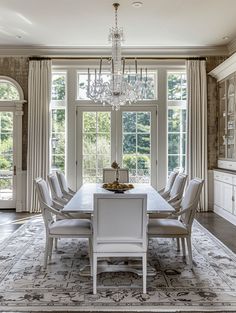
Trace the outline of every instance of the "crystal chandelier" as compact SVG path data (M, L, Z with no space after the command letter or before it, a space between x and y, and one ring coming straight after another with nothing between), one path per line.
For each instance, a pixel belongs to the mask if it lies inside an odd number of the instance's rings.
M110 29L109 40L112 44L112 55L109 59L110 69L110 73L102 75L102 70L103 60L101 57L99 71L94 70L94 80L91 79L91 72L88 68L88 78L87 97L93 101L102 103L103 105L108 104L112 106L112 109L119 110L120 106L137 102L138 100L142 100L146 96L148 82L147 77L147 69L143 70L141 67L138 74L137 61L135 58L135 68L133 72L126 70L125 57L122 58L121 48L121 44L124 40L123 29L118 27L117 16L117 11L120 3L114 3L113 5L115 9L115 26Z

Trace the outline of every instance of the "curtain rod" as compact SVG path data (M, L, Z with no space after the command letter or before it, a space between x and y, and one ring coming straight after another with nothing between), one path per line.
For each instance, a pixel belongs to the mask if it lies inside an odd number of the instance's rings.
M45 57L31 56L33 57L29 57L30 62L32 60L99 60L103 59L105 60L109 60L112 58L110 57L50 57ZM207 60L207 58L205 57L123 57L123 59L130 60Z

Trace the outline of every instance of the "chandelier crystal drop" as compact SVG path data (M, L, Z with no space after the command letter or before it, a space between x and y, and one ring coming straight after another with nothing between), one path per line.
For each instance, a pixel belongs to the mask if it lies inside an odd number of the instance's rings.
M109 40L112 44L112 55L109 61L110 69L109 73L102 74L103 59L101 57L99 70L95 69L93 72L88 69L88 76L87 97L93 101L102 103L104 105L108 104L112 106L112 109L119 110L120 106L137 102L138 100L142 100L145 96L148 88L147 69L143 70L142 67L138 72L137 60L134 59L134 71L126 70L125 58L122 57L121 44L124 40L123 29L118 27L117 16L117 11L120 3L114 3L113 5L115 9L115 26L110 29L109 36ZM91 79L93 74L95 79Z

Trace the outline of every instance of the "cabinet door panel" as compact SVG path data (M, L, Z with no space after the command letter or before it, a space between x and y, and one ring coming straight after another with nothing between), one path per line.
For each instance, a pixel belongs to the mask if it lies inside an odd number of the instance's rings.
M233 193L233 186L225 183L222 183L222 196L223 204L223 208L231 213L233 212L233 203L232 199Z
M216 180L214 180L214 204L220 207L223 207L222 192L222 188L221 184L222 184L220 181Z
M236 215L236 186L234 186L233 189L233 195L234 199L233 206L233 214Z

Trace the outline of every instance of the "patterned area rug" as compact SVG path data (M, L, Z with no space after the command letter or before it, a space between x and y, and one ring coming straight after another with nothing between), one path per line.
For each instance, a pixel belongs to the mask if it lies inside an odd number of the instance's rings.
M148 257L149 263L156 271L156 275L149 276L147 281L148 295L142 295L142 278L136 274L124 272L120 273L103 273L99 275L98 282L99 287L97 296L92 294L92 281L91 276L81 275L80 270L89 264L86 240L66 239L60 239L58 247L58 252L54 251L52 261L46 271L42 268L44 248L44 225L41 217L34 217L14 233L7 239L0 242L0 311L65 311L130 311L149 312L210 311L217 312L236 311L236 256L205 229L195 221L193 229L193 248L194 268L192 272L179 252L177 254L175 241L171 239L152 239L149 243L149 253Z

